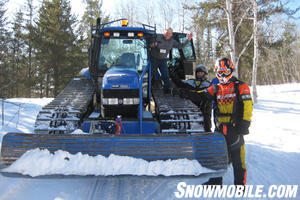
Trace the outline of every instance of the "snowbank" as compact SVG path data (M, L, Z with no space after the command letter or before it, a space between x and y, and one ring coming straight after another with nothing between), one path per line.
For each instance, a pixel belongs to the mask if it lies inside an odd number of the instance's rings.
M59 150L52 154L47 150L34 149L26 152L21 158L16 161L10 166L2 170L4 172L9 172L18 173L34 177L44 175L62 174L67 175L100 175L104 176L115 175L139 175L156 176L161 175L165 176L184 175L192 175L196 176L202 173L212 172L214 171L203 167L195 160L181 159L176 160L156 161L149 162L144 160L126 156L120 156L111 154L108 158L100 155L93 157L86 154L78 153L74 155L64 151Z
M2 116L2 106L0 106L0 116L1 121L0 126L0 146L1 148L3 134L4 135L9 132L32 133L34 129L34 124L38 113L42 108L44 106L54 99L52 98L13 98L4 100L4 112L5 114L3 119ZM0 99L1 104L3 99ZM2 127L2 123L4 124Z

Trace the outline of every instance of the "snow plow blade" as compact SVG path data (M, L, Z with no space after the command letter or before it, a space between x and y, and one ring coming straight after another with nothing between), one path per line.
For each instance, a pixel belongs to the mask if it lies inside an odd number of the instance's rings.
M227 169L228 161L228 156L226 143L222 134L218 133L193 134L167 135L106 135L88 134L72 135L68 134L62 135L40 134L8 133L3 137L1 153L1 165L8 166L23 155L27 150L38 148L43 149L47 149L51 152L62 150L75 154L79 152L93 156L101 155L106 156L112 154L124 156L131 156L137 158L141 158L148 161L159 160L172 160L185 158L190 159L196 159L204 167L215 170L223 170Z

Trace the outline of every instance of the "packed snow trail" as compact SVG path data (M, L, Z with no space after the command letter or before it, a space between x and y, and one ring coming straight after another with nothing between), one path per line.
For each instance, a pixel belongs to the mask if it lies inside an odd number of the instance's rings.
M0 176L0 183L1 188L0 197L1 200L22 200L26 199L37 200L43 199L48 200L56 200L60 199L69 200L74 200L114 199L143 199L147 200L158 199L174 199L174 195L179 179L188 183L195 183L200 184L206 180L205 178L193 177L188 178L186 177L166 177L158 176L160 177L130 176L110 176L106 177L90 176L52 176L38 177L34 178L28 177L21 177L14 175L8 176Z

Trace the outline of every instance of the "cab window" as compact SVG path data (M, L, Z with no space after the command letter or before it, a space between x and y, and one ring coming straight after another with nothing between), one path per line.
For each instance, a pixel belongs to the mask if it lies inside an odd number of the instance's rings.
M138 39L134 38L130 39L126 38L102 38L98 62L98 70L106 70L114 66L118 66L131 67L135 68L139 71L142 71L147 64L148 57L147 52L145 39Z
M195 58L194 50L192 45L192 41L190 42L183 48L183 52L185 59L190 60L194 60ZM179 35L179 39L180 43L184 43L187 40L186 35L182 34L183 35Z

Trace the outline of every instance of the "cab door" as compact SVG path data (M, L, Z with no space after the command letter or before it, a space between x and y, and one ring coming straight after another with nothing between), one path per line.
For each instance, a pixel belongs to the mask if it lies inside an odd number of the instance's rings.
M170 53L170 60L169 64L170 70L174 70L181 79L194 78L196 57L195 55L195 51L193 43L193 39L182 49L173 48ZM183 43L187 40L186 35L185 33L178 33L174 32L173 34L173 38L178 42Z

